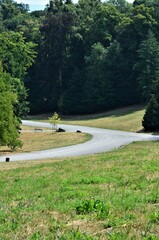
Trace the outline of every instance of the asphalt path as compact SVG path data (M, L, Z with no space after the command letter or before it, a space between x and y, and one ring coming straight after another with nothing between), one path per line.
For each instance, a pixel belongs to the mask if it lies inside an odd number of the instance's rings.
M139 133L126 132L122 131L108 130L106 129L89 127L73 125L58 125L58 127L62 128L69 132L75 132L78 130L82 132L88 133L93 136L91 140L84 143L71 146L64 147L46 150L27 153L12 154L0 156L0 162L4 162L8 156L10 159L10 161L31 160L35 160L53 158L60 158L78 156L87 155L106 152L120 147L136 141L159 140L159 135L154 135ZM22 122L24 126L25 125L41 128L44 127L51 128L51 125L48 123L37 122L31 121L27 121L23 120Z

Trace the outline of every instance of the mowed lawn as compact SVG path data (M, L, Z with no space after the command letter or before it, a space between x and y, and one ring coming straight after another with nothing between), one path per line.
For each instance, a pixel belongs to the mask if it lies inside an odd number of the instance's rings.
M65 121L64 120L63 123L70 124L82 125L87 126L104 128L118 130L136 132L140 131L143 129L142 125L142 121L145 111L145 107L138 105L137 106L127 107L113 110L105 113L88 115L86 116L79 116L65 117L64 115Z
M0 163L0 239L95 239L159 239L159 142L142 142L140 143L133 143L116 151L97 155L69 159L8 163Z
M154 142L135 142L118 150L105 153L82 157L59 159L52 159L40 161L33 161L0 163L0 238L5 240L16 239L21 240L26 239L30 240L35 239L41 240L45 239L75 240L134 240L159 240L159 141ZM134 124L136 124L136 118L134 116ZM144 110L137 110L138 113ZM127 114L124 113L125 119ZM130 115L135 114L129 112Z
M33 127L23 126L22 128L24 131L20 134L20 138L23 143L23 147L20 149L15 150L17 151L12 152L8 147L4 146L5 147L0 147L0 155L4 154L15 153L28 152L42 150L50 149L54 148L67 146L82 143L87 141L91 139L92 136L86 133L79 133L73 132L75 133L64 132L60 133L56 132L51 132L53 131L46 129L42 129L45 131L41 132L35 132Z
M145 112L145 107L140 105L135 105L137 106L123 107L125 108L115 109L107 112L95 114L84 115L66 116L67 115L61 116L62 122L64 124L70 124L87 126L103 128L110 129L126 131L135 132L139 132L143 130L142 124L142 120ZM37 116L33 116L27 117L31 120L48 122L48 117L51 115L39 115Z

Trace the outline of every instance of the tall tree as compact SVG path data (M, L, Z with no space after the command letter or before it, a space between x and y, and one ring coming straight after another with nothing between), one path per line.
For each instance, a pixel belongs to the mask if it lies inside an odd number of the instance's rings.
M117 32L116 34L116 29L118 25L121 21L122 17L121 13L112 5L107 3L104 3L99 6L98 10L95 15L93 21L94 19L93 29L95 40L95 42L101 42L104 47L106 47L116 38Z
M59 109L62 113L69 114L77 114L86 112L86 107L84 103L83 104L84 91L83 91L85 83L85 72L82 67L81 69L77 64L73 69L72 75L69 80L67 84L69 85L67 87L61 96L58 103Z
M92 45L92 50L90 55L85 58L86 62L86 83L84 87L84 91L83 95L85 108L85 112L93 112L102 110L103 106L103 105L107 104L105 102L105 98L103 98L105 95L105 90L106 90L103 86L105 81L104 70L104 62L106 53L106 49L99 43Z
M41 28L41 33L42 37L41 42L39 49L40 49L39 54L37 59L38 63L36 69L33 70L34 78L33 76L34 81L29 84L36 86L37 90L33 92L38 97L38 91L43 92L38 100L40 106L47 111L56 111L59 99L65 87L66 81L66 76L65 72L67 60L69 58L70 38L73 23L74 19L74 15L71 10L66 12L64 6L65 4L61 1L50 1L50 5L48 8L48 13L45 20L43 25ZM30 95L34 97L32 91ZM54 11L55 7L57 8L57 11Z
M10 76L8 74L4 73L3 72L1 64L0 65L0 112L0 146L4 146L6 145L11 148L14 149L18 147L21 147L22 145L21 141L19 139L19 135L18 131L20 123L18 120L18 119L14 114L14 108L13 106L16 100L16 95L12 93L11 88L11 87L8 80L9 80Z
M156 95L153 95L148 104L142 121L142 126L143 126L145 131L155 131L159 130L159 120L158 122L159 116L159 100Z
M149 101L151 97L155 90L156 86L159 82L159 44L154 35L150 30L146 38L141 44L138 51L138 60L136 64L135 63L135 68L138 72L138 78L139 85L143 100Z
M29 67L33 64L36 54L34 50L35 46L36 45L31 42L25 42L25 39L21 33L9 32L4 32L0 34L0 44L1 48L0 49L0 59L1 59L4 71L8 72L12 77L19 78L23 80L26 74Z
M123 66L124 61L122 55L122 50L119 42L115 40L114 40L107 49L107 52L104 63L104 73L106 80L103 84L103 88L105 89L105 97L103 94L103 98L107 99L107 103L105 107L110 108L116 106L124 105L126 100L125 87L127 83L126 79L123 76Z
M10 32L4 32L0 34L0 57L4 71L10 74L11 78L9 79L12 87L12 91L16 93L17 93L18 97L16 102L15 105L15 112L18 117L21 117L27 113L28 113L28 104L26 100L27 96L27 93L23 81L28 69L32 64L34 60L35 56L35 52L34 50L35 44L34 44L30 42L26 43L24 38L23 38L22 34L18 33Z

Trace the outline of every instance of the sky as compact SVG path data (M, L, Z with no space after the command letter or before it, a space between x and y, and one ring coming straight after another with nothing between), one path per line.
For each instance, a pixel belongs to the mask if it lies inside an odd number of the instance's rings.
M49 0L14 0L18 3L21 3L22 2L26 4L29 4L30 8L30 10L41 10L42 8L42 11L49 2ZM74 3L76 3L79 1L77 0L73 0ZM133 0L128 0L128 2L133 2Z
M27 4L29 4L30 10L41 10L42 8L42 11L49 2L49 0L14 0L18 3L22 3L20 2ZM79 1L77 0L73 0L74 3L76 3Z

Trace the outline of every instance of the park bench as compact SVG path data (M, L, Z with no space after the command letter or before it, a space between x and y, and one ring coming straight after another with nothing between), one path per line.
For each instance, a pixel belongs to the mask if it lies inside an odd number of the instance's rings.
M42 132L44 130L40 128L34 128L34 131L37 132Z

